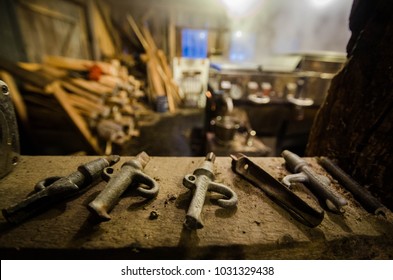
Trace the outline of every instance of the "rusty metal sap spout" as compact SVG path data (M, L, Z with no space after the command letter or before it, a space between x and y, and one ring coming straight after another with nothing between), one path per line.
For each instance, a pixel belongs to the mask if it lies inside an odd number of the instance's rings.
M87 189L91 185L100 179L102 171L107 167L113 165L119 161L120 157L116 155L104 158L100 158L81 165L76 169L78 170L67 176L61 177L49 177L37 183L35 187L36 192L22 201L8 208L2 210L2 212L7 221L14 224L18 224L26 219L35 215L49 208L55 204L60 202Z
M289 212L290 215L303 224L310 227L316 227L321 223L324 217L324 211L321 209L314 209L291 191L284 185L277 180L268 173L253 162L243 154L237 154L235 155L231 155L232 161L232 170L236 173L240 175L255 186L263 191L269 198Z
M109 221L111 218L108 212L110 212L120 199L120 197L131 184L142 184L151 188L147 189L139 185L136 190L141 196L147 198L154 198L158 193L159 189L159 185L154 179L142 172L144 168L150 159L147 153L141 152L133 159L124 163L121 168L121 169L116 175L112 175L113 169L109 168L105 169L104 173L109 179L108 183L104 189L88 206L88 207L92 214L96 216L102 221Z
M215 156L214 153L209 153L199 168L198 168L191 174L186 175L183 180L183 185L189 189L194 190L194 194L188 210L184 224L185 227L192 230L203 228L203 223L201 218L201 214L207 192L208 191L220 193L226 197L226 199L218 199L217 204L224 208L236 207L238 199L236 193L226 186L222 184L215 183L214 181L213 164L215 160Z
M343 213L344 211L343 206L347 205L346 199L341 196L333 193L331 189L329 189L330 184L330 180L326 176L318 175L311 167L308 163L297 155L285 149L282 153L283 158L285 159L288 170L295 174L288 175L283 178L283 183L288 186L290 186L292 182L300 182L305 183L308 187L320 201L324 205L331 211L337 213Z

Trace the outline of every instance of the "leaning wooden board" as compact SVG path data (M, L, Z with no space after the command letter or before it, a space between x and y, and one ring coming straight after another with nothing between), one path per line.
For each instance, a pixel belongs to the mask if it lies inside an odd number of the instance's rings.
M321 224L315 228L309 228L295 221L281 208L275 204L260 191L241 179L230 170L231 159L227 157L217 157L215 164L216 181L229 186L238 194L239 202L235 210L222 209L209 199L218 196L211 194L207 197L203 210L204 228L196 231L190 231L183 228L183 222L191 197L189 190L182 185L182 180L185 175L193 172L204 159L200 157L152 157L144 171L156 179L160 185L160 192L155 199L147 201L132 192L127 192L111 212L112 220L100 224L94 223L90 217L86 205L95 198L105 185L105 181L100 183L81 195L17 226L10 226L1 216L0 221L0 248L1 258L82 259L178 259L199 258L222 259L393 259L393 227L391 215L387 219L370 214L363 210L350 194L335 183L334 187L350 201L343 216L326 212L325 217ZM38 156L22 156L20 162L10 175L0 180L0 208L5 208L19 201L32 191L35 183L45 177L57 175L66 175L75 170L78 165L91 160L96 157ZM278 178L282 178L287 173L280 158L253 158L254 161ZM325 172L316 163L315 159L306 158L320 173ZM124 157L114 166L117 171L123 162L131 157ZM149 218L153 210L159 215L155 220Z

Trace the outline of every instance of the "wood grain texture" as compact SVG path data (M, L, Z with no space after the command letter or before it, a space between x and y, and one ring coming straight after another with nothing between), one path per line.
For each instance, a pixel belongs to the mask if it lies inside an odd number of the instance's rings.
M326 213L325 218L318 227L311 229L295 221L282 209L271 201L260 191L234 174L230 169L231 161L229 157L217 157L215 165L216 182L230 186L239 196L239 205L233 210L219 208L214 202L219 196L209 192L202 213L205 227L197 231L191 231L183 229L183 223L191 197L189 190L182 185L182 180L185 175L193 172L204 158L174 157L152 157L145 169L145 173L153 177L160 185L160 191L156 199L146 200L139 196L131 189L125 193L120 201L111 212L111 221L98 224L93 221L86 207L106 185L103 181L83 194L51 209L17 226L10 227L1 216L0 220L0 254L2 258L119 259L280 259L393 259L393 227L391 217L389 222L383 218L373 216L362 209L356 201L336 183L333 187L350 201L343 216ZM75 170L79 164L92 160L94 157L34 156L22 156L20 163L11 174L0 181L0 205L2 209L18 202L33 190L34 183L46 177L57 175L66 175ZM282 178L286 173L282 158L253 158L259 164L278 178ZM130 157L124 157L114 167L116 172ZM307 159L318 172L324 173L312 158ZM158 214L158 219L149 219L152 210Z

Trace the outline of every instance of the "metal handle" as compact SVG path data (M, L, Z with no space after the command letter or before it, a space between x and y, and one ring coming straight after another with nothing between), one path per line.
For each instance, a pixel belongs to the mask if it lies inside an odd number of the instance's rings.
M198 229L203 228L203 223L201 218L201 214L202 210L205 200L210 180L207 176L203 175L197 176L191 175L187 175L183 181L184 185L188 187L193 185L195 190L192 200L188 209L184 223L185 226L190 229Z
M110 220L111 218L108 212L110 212L117 203L119 201L120 197L129 186L133 179L135 172L133 168L128 166L126 167L123 166L120 171L116 175L111 177L108 183L105 187L95 199L88 205L89 209L94 211L102 220Z

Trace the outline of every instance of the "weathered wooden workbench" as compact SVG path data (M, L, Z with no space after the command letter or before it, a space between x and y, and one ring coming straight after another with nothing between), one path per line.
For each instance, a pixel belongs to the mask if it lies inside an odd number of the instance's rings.
M233 210L222 209L207 197L203 211L204 228L196 231L190 231L183 228L183 222L191 197L189 190L182 185L183 176L190 173L204 160L200 158L152 157L144 171L157 180L161 188L157 198L150 200L146 200L128 191L111 212L112 220L100 224L93 221L86 207L106 185L103 181L82 194L16 226L10 226L2 216L0 220L0 245L1 259L165 259L187 259L191 258L226 259L393 259L393 226L391 216L387 219L368 214L350 195L335 182L334 187L350 201L345 213L341 215L326 212L323 222L315 228L309 228L297 222L263 193L233 173L230 168L232 160L228 157L218 157L215 163L216 181L229 186L238 194L239 200L237 208ZM5 208L25 198L33 189L34 184L45 177L57 175L66 175L76 170L77 166L93 159L93 157L39 156L22 156L20 162L11 174L0 180L0 208ZM276 177L281 178L286 174L282 158L254 158L255 162L262 166ZM325 172L313 159L306 159L320 172ZM128 157L124 157L114 166L117 170ZM154 220L149 218L152 211L158 212L158 217Z

